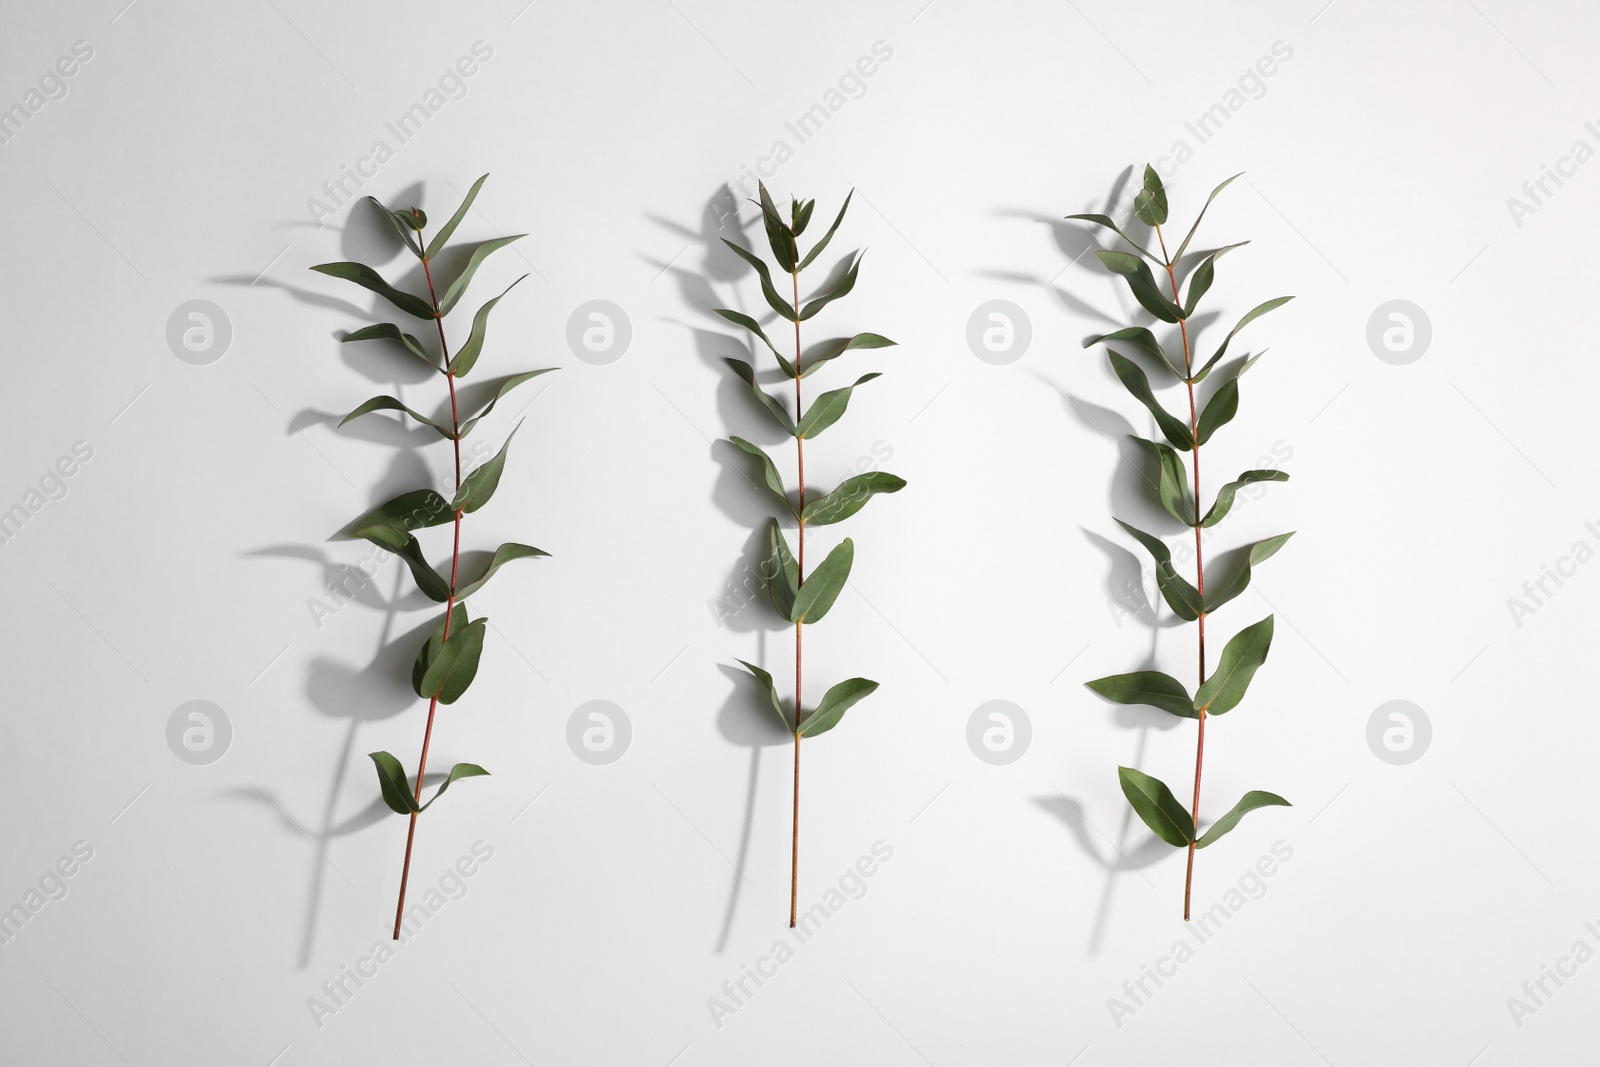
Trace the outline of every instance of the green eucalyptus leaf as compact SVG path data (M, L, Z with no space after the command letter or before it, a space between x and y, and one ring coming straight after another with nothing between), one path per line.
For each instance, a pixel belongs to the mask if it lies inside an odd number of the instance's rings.
M762 210L764 224L770 247L781 269L787 272L793 272L796 268L796 249L794 235L777 211L764 184L758 181L759 195L759 205Z
M415 336L401 331L399 327L391 323L379 323L348 333L341 339L342 343L378 339L392 340L401 344L408 352L424 362L433 370L445 373L425 350Z
M399 760L386 751L368 753L376 767L383 799L390 809L401 815L410 815L420 811L410 790L405 770Z
M447 439L452 438L453 434L450 428L441 425L415 411L396 398L388 395L381 395L370 399L353 410L340 421L340 427L356 418L375 411L386 410L394 410L404 412L417 422L432 428L443 437Z
M453 234L466 215L479 192L489 176L484 174L474 182L460 205L450 219L433 238L427 246L426 255L430 260L442 251Z
M800 578L798 565L788 546L778 522L775 518L769 525L769 552L765 576L767 580L769 593L776 611L784 620L793 621L797 595L800 587Z
M1162 433L1172 445L1181 451L1190 451L1194 446L1189 425L1167 411L1154 396L1145 373L1137 364L1116 352L1108 350L1108 356L1115 374L1129 392L1147 408L1155 419Z
M1091 690L1111 701L1125 705L1148 705L1181 717L1197 718L1190 695L1181 682L1169 675L1159 671L1141 671L1099 678L1086 683Z
M1218 840L1230 831L1249 812L1265 806L1292 806L1290 802L1280 796L1266 791L1253 790L1246 793L1234 807L1200 836L1196 842L1196 848L1204 848Z
M848 351L867 349L874 349L898 345L897 343L879 334L863 332L848 338L835 339L817 346L817 350L804 360L804 368L799 376L803 378L810 375L825 363L834 359Z
M521 424L517 424L511 431L501 449L496 455L469 474L463 481L451 505L454 510L470 514L481 508L492 498L499 484L510 444Z
M1227 642L1215 672L1197 690L1194 700L1195 710L1217 715L1233 709L1242 701L1254 673L1266 660L1273 636L1274 616L1270 615L1257 623L1243 629Z
M774 287L768 265L757 256L734 242L724 238L723 242L741 258L755 269L759 278L763 295L772 309L781 317L790 322L796 321L798 313L794 307L780 296Z
M1294 296L1284 296L1264 302L1245 314L1228 334L1222 343L1203 369L1206 373L1223 357L1231 341L1246 325L1265 314L1293 300Z
M818 243L803 258L798 265L797 270L803 270L811 264L822 252L828 245L838 228L844 217L853 194L853 188L847 195L835 220Z
M395 233L413 254L420 257L422 252L412 228L407 222L402 219L400 213L392 212L380 201L375 197L369 196L364 198L369 203L375 207L384 217Z
M416 537L395 526L378 524L356 530L353 536L367 540L400 556L407 564L420 590L430 599L440 602L449 601L451 593L449 583L426 561Z
M1246 552L1243 566L1226 581L1213 584L1205 599L1207 614L1213 612L1242 593L1249 585L1252 575L1252 568L1272 556L1294 535L1293 531L1253 543Z
M395 217L408 228L419 233L427 226L427 215L419 208L403 209L394 213Z
M1189 279L1187 296L1184 305L1184 313L1186 318L1192 315L1200 300L1211 287L1214 281L1215 261L1227 252L1250 242L1246 241L1222 247L1213 252L1199 264Z
M435 316L433 309L428 302L414 295L395 288L370 267L355 262L334 262L312 266L311 270L333 277L350 281L383 297L400 310L419 318L432 320Z
M800 438L813 438L837 421L846 411L853 389L881 375L877 371L860 377L850 386L824 392L815 399L807 409L793 432Z
M1110 334L1095 336L1084 342L1085 349L1101 342L1125 341L1134 344L1137 348L1158 359L1180 380L1184 379L1185 375L1168 356L1159 344L1150 330L1143 327L1129 327Z
M478 413L461 425L460 435L463 439L473 430L480 420L488 416L500 400L518 386L532 379L561 368L544 368L533 371L521 373L507 378L498 388L486 406Z
M1161 443L1130 435L1132 439L1147 451L1159 463L1159 498L1165 510L1181 524L1191 527L1195 525L1195 505L1190 495L1182 460L1173 449Z
M1205 405L1197 421L1196 434L1198 443L1202 445L1206 443L1217 429L1231 421L1237 413L1239 399L1237 378L1229 380L1217 390Z
M791 227L793 234L797 237L803 233L811 218L815 204L814 199L802 203L793 199L791 213L792 223Z
M490 254L507 246L526 235L518 234L489 240L478 244L470 254L467 263L459 275L449 286L440 302L439 311L440 316L448 314L465 293L474 275Z
M734 436L729 438L730 442L743 451L756 458L760 465L766 487L784 503L785 507L791 514L795 513L793 505L790 501L782 479L773 460L758 446L740 437Z
M1237 492L1248 485L1263 482L1283 482L1289 480L1289 475L1283 471L1271 469L1245 471L1236 479L1227 483L1219 489L1215 501L1200 523L1201 527L1211 527L1221 521L1230 511Z
M1242 174L1242 172L1225 180L1212 190L1190 230L1179 247L1172 261L1176 262L1182 258L1193 238L1207 210L1217 195L1233 181Z
M490 772L478 765L469 763L457 763L451 769L449 773L432 798L423 805L420 810L424 811L441 797L451 784L460 779L479 776L489 776Z
M1137 529L1120 520L1114 520L1149 552L1156 564L1157 581L1158 589L1173 612L1186 621L1195 621L1203 609L1203 601L1195 587L1178 575L1172 563L1170 551L1160 539Z
M1095 213L1071 214L1064 219L1085 221L1111 230L1119 236L1125 242L1138 251L1140 255L1152 262L1160 262L1154 254L1136 242L1117 226L1113 220L1107 215Z
M746 362L730 357L725 357L725 361L750 388L758 400L786 431L792 435L796 433L795 425L783 403L768 393L757 383L754 368Z
M808 320L828 304L843 297L852 291L857 279L861 260L864 256L864 252L859 254L838 282L830 289L806 303L798 316L801 321Z
M463 598L474 594L483 588L494 574L505 564L517 559L533 557L549 557L549 553L529 545L508 542L502 544L497 548L482 575L457 590L456 597Z
M782 725L791 733L795 732L794 725L782 707L773 679L770 673L755 665L740 659L739 662L762 684L769 698L772 707Z
M418 696L427 699L430 695L423 687L428 668L437 657L445 641L446 620L443 616L419 651L413 663L412 676L412 686ZM468 625L468 611L464 600L456 600L448 617L451 633L459 632Z
M1184 317L1182 309L1162 294L1147 263L1139 257L1128 253L1101 250L1094 253L1108 269L1124 278L1137 302L1158 319L1175 324Z
M1168 204L1164 188L1158 175L1151 166L1147 164L1143 177L1144 189L1136 195L1134 203L1136 213L1142 222L1152 227L1164 224L1168 217Z
M853 542L848 538L834 548L803 582L796 595L790 621L798 623L814 623L820 621L831 608L845 584L853 562Z
M783 358L757 321L751 316L729 309L715 309L715 313L755 334L780 360Z
M1164 783L1133 768L1118 766L1119 779L1124 795L1141 819L1156 836L1175 847L1184 847L1194 840L1194 828L1191 814L1184 809Z
M846 478L831 494L808 502L801 514L805 524L818 526L834 524L851 516L860 510L873 495L881 493L894 493L904 488L906 482L897 476L884 472L871 472Z
M431 488L404 493L384 503L354 524L352 537L362 537L364 529L377 526L393 527L403 532L442 525L453 520L453 511L443 497Z
M468 340L459 350L450 364L450 373L458 378L466 376L474 366L481 353L485 339L488 316L501 299L513 288L529 275L525 274L513 282L501 294L482 305L475 315Z
M479 618L458 630L453 630L427 668L421 684L422 694L430 698L436 697L440 704L452 704L467 690L476 675L486 632L486 619Z
M859 677L849 679L830 688L815 711L801 722L798 731L801 736L810 737L825 733L836 725L849 708L879 688L879 683Z

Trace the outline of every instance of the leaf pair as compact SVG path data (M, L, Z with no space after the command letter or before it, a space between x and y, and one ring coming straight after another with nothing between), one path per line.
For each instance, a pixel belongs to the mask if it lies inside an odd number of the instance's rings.
M1218 840L1234 828L1247 813L1263 806L1292 806L1286 799L1269 792L1254 790L1246 793L1232 809L1197 838L1192 817L1162 781L1129 767L1118 767L1119 778L1124 795L1146 826L1162 840L1176 847L1186 847L1192 843L1198 848L1204 848Z
M1213 715L1223 714L1240 704L1255 673L1266 660L1273 634L1274 616L1270 616L1242 630L1227 642L1217 668L1191 699L1184 684L1162 671L1142 671L1104 677L1086 683L1089 688L1109 700L1122 705L1148 705L1180 717L1198 718L1201 712Z
M785 620L799 624L819 622L832 607L846 582L853 563L853 541L847 538L832 550L801 584L798 566L777 521L773 519L769 528L768 588L774 607Z
M735 436L729 438L731 443L756 459L766 488L781 501L790 514L803 518L807 525L827 525L839 522L861 510L869 499L876 494L897 492L905 486L905 480L885 472L872 472L848 478L829 494L809 502L802 512L797 512L789 497L775 463L763 449L745 439Z
M762 684L780 721L788 731L802 737L810 737L824 733L836 726L848 710L879 687L879 683L863 678L853 678L837 684L826 692L822 701L812 713L803 717L797 728L782 706L772 677L768 671L740 659L741 664Z
M763 407L788 434L804 439L814 438L841 418L847 409L853 390L866 382L881 376L877 371L862 375L852 385L825 392L815 398L797 422L792 418L786 405L763 389L757 382L754 367L742 360L726 356L725 361L746 384Z
M405 770L399 760L386 751L368 753L376 767L383 799L389 808L399 814L420 814L441 797L451 784L460 779L478 776L487 776L490 772L475 764L467 763L456 763L431 799L419 806L409 786Z

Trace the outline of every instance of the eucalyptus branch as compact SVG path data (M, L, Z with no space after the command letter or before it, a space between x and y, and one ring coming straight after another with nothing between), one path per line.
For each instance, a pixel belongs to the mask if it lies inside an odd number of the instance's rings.
M449 221L425 244L426 215L417 207L395 212L369 197L421 265L428 292L427 300L392 286L370 267L354 262L326 263L310 269L352 282L374 292L411 317L434 321L440 353L436 361L419 339L392 323L379 323L347 334L343 341L387 340L445 377L450 403L449 426L424 416L391 395L375 396L351 411L339 425L377 411L398 411L453 443L454 491L450 501L431 488L408 492L385 503L356 523L351 536L369 541L403 558L425 596L445 605L441 621L417 653L412 672L413 690L429 704L414 788L400 760L384 750L368 754L376 766L382 797L391 810L408 817L408 831L393 932L394 940L400 937L409 871L418 817L457 780L490 773L475 763L456 763L427 803L421 798L437 708L459 700L477 675L488 618L469 619L466 597L479 591L503 565L516 559L549 555L538 548L518 543L501 544L481 574L464 583L460 572L462 519L488 502L498 487L515 427L496 456L463 477L460 443L508 392L555 367L526 372L505 379L482 409L463 422L455 383L474 368L483 350L489 314L505 293L487 302L475 313L469 335L452 356L443 324L487 256L524 235L497 238L475 246L461 271L440 296L434 275L435 261L467 213L488 175L479 178ZM453 529L448 581L429 563L413 531L449 523Z
M853 290L862 258L856 254L840 280L802 305L799 276L827 247L841 223L850 202L849 194L828 231L802 257L797 240L810 222L815 202L792 200L787 220L777 211L763 183L757 201L772 254L780 269L791 275L790 299L780 296L764 259L731 240L724 243L757 271L766 303L779 318L794 323L794 360L785 359L754 317L723 308L716 313L745 329L767 346L782 373L794 382L794 411L760 386L753 365L734 358L725 359L769 416L795 439L799 504L792 503L775 462L759 446L736 436L729 440L757 461L765 485L797 525L797 554L791 553L777 517L769 525L768 591L781 618L794 624L795 647L794 715L785 713L771 674L754 664L739 661L763 687L773 709L794 739L790 927L797 921L801 740L831 730L849 708L878 688L877 682L855 677L831 687L809 715L802 708L804 625L819 622L836 600L849 575L855 554L852 540L846 537L808 576L805 572L806 526L830 525L857 513L874 494L898 492L907 483L887 472L871 472L845 479L834 491L807 502L804 445L844 415L854 388L880 375L863 374L853 385L820 393L807 409L802 402L802 379L847 351L889 347L896 343L876 333L862 333L817 344L808 359L801 341L801 323Z
M1193 531L1196 572L1193 586L1175 572L1169 549L1159 538L1116 520L1150 553L1155 563L1158 589L1176 616L1197 624L1198 685L1193 697L1179 680L1156 670L1102 677L1087 684L1097 693L1117 703L1147 705L1198 722L1192 802L1186 811L1164 782L1129 767L1119 767L1120 786L1134 810L1158 838L1187 851L1183 915L1190 917L1195 852L1226 835L1250 810L1289 802L1272 793L1253 789L1204 833L1198 833L1207 719L1237 707L1270 648L1274 623L1272 614L1237 633L1224 647L1216 671L1207 677L1206 626L1208 615L1248 587L1252 568L1276 553L1293 533L1280 534L1249 546L1243 566L1207 594L1202 531L1222 521L1241 487L1257 483L1287 481L1286 472L1250 469L1219 489L1211 508L1201 513L1201 447L1238 412L1239 378L1260 356L1242 361L1200 407L1195 390L1218 366L1233 339L1246 324L1293 299L1282 296L1256 306L1228 333L1214 354L1197 371L1190 322L1198 304L1214 283L1216 260L1246 241L1212 250L1194 267L1182 296L1178 279L1179 265L1212 201L1234 178L1229 178L1214 189L1174 255L1169 253L1162 226L1168 221L1167 197L1159 176L1148 164L1133 207L1139 219L1156 233L1159 255L1135 242L1104 214L1067 215L1111 230L1136 252L1101 250L1095 254L1110 271L1124 278L1135 300L1158 321L1177 325L1182 350L1181 371L1147 326L1132 326L1089 340L1084 346L1116 341L1138 352L1160 377L1170 374L1186 387L1188 420L1172 415L1154 395L1144 366L1108 347L1113 372L1130 393L1148 409L1166 442L1133 438L1157 465L1156 477L1147 477L1168 514ZM1150 265L1164 271L1172 296L1164 295ZM1189 485L1178 451L1190 452Z

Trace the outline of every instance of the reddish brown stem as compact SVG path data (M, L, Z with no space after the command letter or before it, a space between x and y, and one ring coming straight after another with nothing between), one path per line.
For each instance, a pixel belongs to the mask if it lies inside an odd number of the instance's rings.
M1202 537L1200 519L1201 480L1200 475L1200 447L1198 441L1198 424L1190 343L1186 317L1179 320L1184 353L1185 375L1190 416L1189 421L1192 444L1191 456L1193 477L1194 535L1196 562L1196 590L1204 605L1204 577ZM1199 709L1195 768L1191 816L1194 827L1198 832L1205 736L1206 712ZM1190 920L1193 875L1196 845L1192 839L1188 845L1184 897L1183 920ZM1202 609L1198 614L1198 671L1199 685L1203 686L1206 678L1205 630L1206 612ZM1181 307L1174 262L1169 260L1164 264L1171 284L1173 302ZM1156 229L1164 260L1169 256L1158 225Z
M800 735L798 727L802 710L802 639L803 623L795 622L795 713L791 877L791 905L789 926L794 929L797 919L798 857L800 786ZM797 589L804 583L805 527L803 516L805 505L805 484L803 438L796 435L799 490L799 502L797 562ZM797 425L802 415L801 396L801 381L802 361L799 316L798 270L791 272L795 313L795 418Z
M455 487L458 496L462 482L459 415L453 370L428 256L424 255L421 260L425 273L449 389L451 408ZM441 640L449 640L458 576L462 512L456 509L453 516L453 542L449 591ZM394 941L400 938L410 865L418 816L418 812L412 812L409 817L406 847L393 933ZM437 694L430 701L414 791L414 803L421 805L424 776L438 701Z

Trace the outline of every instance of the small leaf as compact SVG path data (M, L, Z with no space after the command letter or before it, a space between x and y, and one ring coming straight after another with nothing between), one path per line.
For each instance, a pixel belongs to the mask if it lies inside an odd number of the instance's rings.
M1203 527L1211 527L1221 521L1230 511L1237 492L1242 488L1248 485L1261 482L1283 482L1289 480L1289 475L1283 471L1270 469L1244 471L1236 480L1227 483L1219 489L1215 501L1199 525Z
M427 245L426 257L431 260L443 249L467 213L489 175L485 174L474 182L459 207L449 220Z
M853 196L853 188L847 195L835 220L821 239L799 263L796 269L802 271L816 259L828 245L843 219Z
M1138 257L1128 253L1101 250L1094 253L1109 270L1124 277L1135 299L1149 312L1157 318L1170 323L1176 323L1184 317L1181 309L1162 294L1147 263Z
M1137 529L1120 520L1116 520L1120 526L1138 541L1151 555L1156 563L1158 589L1174 613L1186 621L1195 621L1203 607L1203 602L1196 588L1178 575L1171 561L1170 551L1160 539Z
M483 574L476 579L457 590L456 596L462 599L479 591L503 565L517 559L535 557L549 557L549 553L529 545L508 542L500 545L494 553Z
M405 771L400 761L386 751L368 753L376 767L383 799L390 809L401 815L409 815L420 811L410 790Z
M480 776L489 776L490 772L478 765L469 763L457 763L451 769L448 775L430 800L423 804L420 810L424 811L440 798L450 785L459 779Z
M1195 710L1221 715L1237 706L1243 698L1254 673L1266 660L1274 631L1274 617L1270 615L1259 622L1240 631L1226 644L1215 672L1201 685L1194 698Z
M873 349L894 346L898 343L878 334L865 332L856 334L849 338L834 339L818 346L816 352L805 358L801 378L807 377L825 363L848 351L866 349Z
M832 492L807 504L802 513L805 524L818 526L834 524L858 512L874 494L897 492L907 484L903 479L885 472L871 472L846 479Z
M853 385L822 393L809 406L794 431L796 436L807 439L815 437L838 420L846 411L853 389L881 375L876 372L860 376Z
M801 236L808 224L812 215L815 204L815 200L808 200L803 203L792 200L792 231L796 237Z
M1225 180L1212 190L1190 230L1178 248L1177 252L1173 259L1174 264L1181 259L1192 240L1206 211L1216 196L1234 180L1240 176L1242 172Z
M762 209L764 225L772 252L781 269L787 272L794 272L796 262L796 250L794 236L772 202L763 182L758 182L759 196L759 205Z
M460 274L449 286L439 305L439 316L448 314L465 293L475 273L490 254L520 239L525 234L518 234L485 241L476 246L470 254L466 265Z
M507 378L499 387L484 409L461 425L460 435L463 439L473 430L480 420L488 416L501 398L520 385L532 379L561 368L544 368L534 371L521 373Z
M412 686L418 696L426 699L431 695L424 690L423 684L428 668L437 657L445 641L445 619L441 618L439 623L432 632L429 638L419 650L413 664L412 675ZM457 600L448 616L451 633L458 632L468 624L468 612L464 600Z
M1136 812L1151 831L1164 841L1177 847L1184 847L1194 840L1194 829L1191 815L1182 806L1164 783L1133 768L1119 766L1118 770L1122 791Z
M1198 444L1204 445L1216 431L1234 418L1238 409L1238 384L1236 378L1230 380L1220 387L1205 405L1199 417L1196 428Z
M1148 226L1156 226L1166 223L1168 216L1168 205L1164 188L1159 177L1152 167L1147 164L1143 175L1144 189L1134 198L1135 210L1140 219Z
M355 523L351 537L363 537L362 529L379 526L394 527L403 532L441 525L453 519L453 511L441 495L431 489L423 489L402 494L384 503Z
M830 688L815 711L801 723L798 731L801 736L812 737L826 732L835 726L850 707L879 688L879 683L859 677L846 680Z
M444 372L422 346L420 342L415 336L401 331L394 323L379 323L352 332L342 337L342 343L375 339L386 339L398 342L411 354L425 363L432 369L440 373Z
M804 581L796 594L790 621L798 623L815 623L823 618L834 603L845 584L853 562L853 542L848 538L835 547Z
M1195 507L1190 495L1182 460L1174 450L1161 443L1130 435L1131 439L1143 447L1159 463L1159 477L1158 490L1161 503L1170 515L1183 525L1191 527L1195 525Z
M765 573L770 597L777 612L784 620L793 621L794 605L800 584L798 565L789 548L778 522L775 518L769 526L769 554Z
M797 315L796 309L780 297L773 285L769 269L766 263L757 256L734 242L724 238L723 242L741 258L756 270L760 280L763 295L772 309L784 319L791 322L796 321Z
M1250 242L1246 241L1222 247L1213 252L1201 262L1189 279L1188 294L1184 304L1184 313L1186 318L1192 315L1199 301L1214 283L1214 262L1228 251Z
M755 334L779 359L783 358L757 321L752 317L731 309L715 309L715 313Z
M1143 327L1129 327L1110 334L1093 337L1084 342L1085 349L1101 342L1126 341L1158 359L1169 368L1180 381L1186 376L1167 355L1161 347L1150 330Z
M782 479L772 459L758 446L742 438L735 436L729 438L730 442L748 454L757 458L761 467L766 487L783 502L789 512L794 515L794 506L790 501Z
M415 256L421 257L422 253L411 227L404 223L398 213L392 212L375 197L369 196L364 199L375 207L385 218L396 234Z
M1115 374L1129 392L1147 408L1155 419L1163 434L1173 446L1182 451L1190 451L1194 445L1189 425L1166 411L1152 393L1145 373L1137 364L1113 351L1108 351L1108 356Z
M1294 535L1293 531L1256 542L1249 547L1243 566L1228 581L1213 585L1206 598L1206 610L1208 614L1240 595L1249 585L1254 567L1272 556Z
M474 366L481 353L485 339L487 322L489 314L501 299L513 288L529 275L525 274L513 282L498 296L485 303L475 314L468 341L460 348L450 364L450 373L459 378L467 375Z
M857 279L860 263L865 254L858 255L842 277L833 287L805 304L799 315L800 321L808 320L828 304L843 297L852 291Z
M385 548L401 557L407 564L420 590L429 598L442 603L450 599L450 585L427 561L416 538L396 527L387 525L375 525L356 530L353 535Z
M757 383L754 369L746 362L730 357L725 357L725 361L749 387L768 412L775 418L785 431L792 435L796 432L794 423L783 403L768 393Z
M422 681L421 689L424 696L437 699L440 704L452 704L467 690L476 675L486 632L486 619L479 618L459 630L454 630L430 663Z
M517 424L508 436L500 451L496 455L469 474L463 481L452 504L454 510L466 513L472 513L484 506L492 497L498 486L510 444L521 424Z
M416 296L393 287L370 267L355 262L335 262L312 266L312 270L333 277L353 282L383 297L402 311L419 318L432 320L435 316L433 309L427 302Z
M1156 671L1142 671L1104 677L1086 683L1091 690L1116 703L1126 705L1148 705L1181 717L1197 718L1188 690L1178 680L1167 674Z
M1246 325L1265 314L1291 301L1294 296L1285 296L1266 301L1245 314L1229 333L1202 371L1207 373L1211 367L1223 357L1231 341Z
M1144 257L1152 262L1159 262L1156 256L1135 241L1119 228L1109 216L1102 214L1091 213L1087 214L1072 214L1064 217L1068 220L1082 220L1112 230L1125 242L1134 248Z
M742 665L763 685L769 698L773 709L786 730L793 733L794 727L788 716L783 709L771 674L759 667L746 661L738 660Z
M340 421L340 427L362 415L381 410L395 410L404 412L417 422L432 428L444 438L452 439L452 431L415 411L396 398L388 395L381 395L370 399L353 410Z
M419 233L427 226L427 216L420 208L404 209L394 212L395 218L408 228Z
M1277 795L1266 791L1253 790L1246 793L1234 807L1200 836L1196 842L1196 848L1203 848L1213 843L1229 832L1250 811L1266 806L1292 806L1287 800Z

